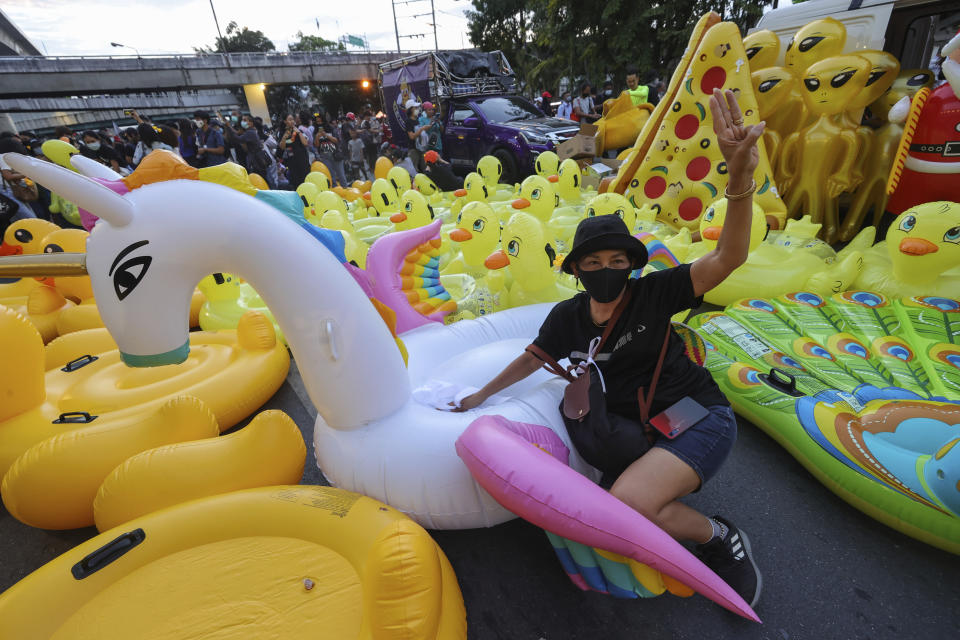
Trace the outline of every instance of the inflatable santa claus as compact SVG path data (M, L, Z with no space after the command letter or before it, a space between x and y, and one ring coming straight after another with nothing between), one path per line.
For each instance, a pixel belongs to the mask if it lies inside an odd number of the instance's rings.
M960 31L940 50L944 60L941 67L946 81L933 90L923 89L911 98L904 98L890 110L890 122L904 122L904 134L889 178L887 191L890 196L886 209L897 215L912 207L925 202L936 201L960 202Z

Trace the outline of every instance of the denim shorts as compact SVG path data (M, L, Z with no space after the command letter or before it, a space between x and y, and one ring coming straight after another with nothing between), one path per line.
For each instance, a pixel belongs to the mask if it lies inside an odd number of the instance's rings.
M731 407L722 405L714 405L706 407L710 414L674 439L669 439L661 435L655 442L653 446L670 452L691 467L701 479L701 486L715 475L730 453L736 441L737 427L735 416Z

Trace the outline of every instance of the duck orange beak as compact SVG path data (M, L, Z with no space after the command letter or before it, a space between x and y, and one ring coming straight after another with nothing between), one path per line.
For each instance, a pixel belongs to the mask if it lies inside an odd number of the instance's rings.
M371 194L369 191L364 193L363 192L362 196L365 200L370 201L371 201Z
M40 284L51 287L55 287L55 278L47 276L45 277L37 277L35 278Z
M406 220L408 218L404 213L401 212L393 214L390 218L390 221L396 224L398 224Z
M702 234L701 234L703 238L714 241L718 241L721 235L722 227L716 226L711 226L703 230Z
M454 196L457 197L463 197L467 195L467 193L466 189L461 188L454 191Z
M473 237L471 232L467 230L458 228L453 230L449 234L450 239L456 242L464 242L469 240Z
M937 252L939 248L936 244L923 238L904 238L899 245L900 252L909 255L919 256Z
M0 245L0 256L19 255L23 253L23 248L18 245L12 245L5 242L1 242Z
M557 183L559 181L559 177L557 174L553 174L555 175L552 175L547 178L549 182L553 183Z
M512 201L512 207L515 209L523 209L527 208L531 205L530 201L524 198L520 198Z
M484 264L488 269L495 270L503 268L509 265L509 258L501 249L488 257L484 262Z

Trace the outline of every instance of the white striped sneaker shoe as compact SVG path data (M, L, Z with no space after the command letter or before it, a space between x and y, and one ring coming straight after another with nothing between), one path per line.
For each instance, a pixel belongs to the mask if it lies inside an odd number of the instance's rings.
M695 555L733 588L752 608L756 606L760 598L762 587L762 577L754 561L749 540L744 532L723 517L715 515L712 519L726 526L728 530L724 539L716 538L695 548Z

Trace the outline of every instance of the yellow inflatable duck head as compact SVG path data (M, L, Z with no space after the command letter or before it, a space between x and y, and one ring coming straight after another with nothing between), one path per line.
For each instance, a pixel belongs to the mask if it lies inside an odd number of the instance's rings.
M489 269L499 269L509 266L514 280L514 285L529 291L536 291L557 283L557 275L553 268L557 253L547 240L543 226L537 218L526 213L520 212L513 215L506 224L501 235L503 248L490 255L484 263Z
M465 263L470 266L477 267L483 266L486 258L494 252L500 240L500 229L499 218L490 205L484 202L470 202L463 207L458 216L456 226L449 234L450 239L458 243Z
M305 213L309 211L309 209L315 206L316 197L322 192L313 182L305 182L296 187L296 192L300 197L304 205Z
M374 178L378 179L382 178L386 179L389 171L394 166L391 160L383 155L377 158L374 168Z
M415 229L429 224L435 217L434 211L423 194L413 189L407 189L399 199L399 211L390 217L397 231Z
M743 39L743 43L749 63L750 71L755 72L776 65L780 50L780 39L772 30L759 30L750 34Z
M503 170L501 162L494 156L488 155L481 157L477 164L477 172L483 179L488 188L495 191L502 175Z
M46 236L43 240L42 253L86 253L86 243L89 233L80 229L57 229ZM89 299L93 297L92 287L89 276L80 276L70 277L58 276L48 283L55 287L63 296L77 302Z
M754 72L750 76L760 112L761 118L766 118L776 112L790 98L797 81L796 76L784 67L770 66Z
M810 22L799 29L787 46L785 53L785 66L799 76L803 75L805 70L813 64L833 56L838 56L842 53L846 40L846 27L836 19L828 17Z
M873 115L886 120L889 112L893 105L904 97L911 97L923 87L932 87L935 82L935 75L930 69L902 69L888 91L880 96L876 101L869 106Z
M327 177L328 183L332 183L332 176L330 171L328 167L321 161L318 160L311 163L311 172L317 172L322 173Z
M418 173L414 178L413 183L416 189L425 196L430 197L441 193L440 190L430 177L422 173Z
M544 151L537 156L534 167L536 174L544 178L548 178L553 175L557 174L559 166L559 159L556 153L549 151Z
M393 187L399 197L412 188L411 176L403 167L395 166L390 168L387 174L387 180Z
M13 222L7 227L0 245L0 256L17 255L24 254L28 255L41 253L44 239L47 235L61 228L54 223L38 218L28 218Z
M538 175L530 175L522 182L519 194L520 197L512 202L513 209L521 210L532 215L541 222L545 224L549 221L555 208L560 205L559 197L556 193L552 184L548 179Z
M311 183L316 186L319 191L326 191L330 189L331 182L328 175L320 171L312 171L306 175L304 182L307 183Z
M570 202L575 202L580 200L582 196L581 188L582 182L582 177L580 168L574 159L567 159L559 164L555 190L562 200Z
M464 198L466 202L486 202L490 196L490 191L484 179L477 172L471 172L464 178L463 188L456 190L453 194L459 198Z
M204 295L207 300L212 303L219 303L224 302L235 301L240 297L239 279L231 273L214 273L201 279L197 287Z
M868 60L858 55L842 55L831 57L816 63L807 68L803 76L803 88L801 92L809 110L819 116L829 116L845 111L859 92L863 90L869 76L870 64Z
M726 198L721 198L712 203L702 217L699 228L705 250L709 251L715 249L724 225L728 202ZM757 203L753 201L750 234L749 250L752 251L760 245L767 233L767 221L763 210Z
M892 54L878 50L856 51L856 55L866 58L871 66L864 90L858 92L848 107L853 110L863 109L888 91L897 77L900 67L899 61Z
M628 229L633 233L637 222L637 212L624 195L614 192L607 192L593 197L586 205L585 213L587 217L603 215L618 215L625 223ZM651 208L651 222L655 219L655 213Z
M373 183L370 193L370 200L371 204L376 211L377 216L393 215L398 209L399 197L393 185L384 178L378 178Z
M921 204L902 213L893 222L889 228L886 239L888 255L892 263L894 275L898 280L920 284L936 280L945 271L960 266L960 203L941 201Z

